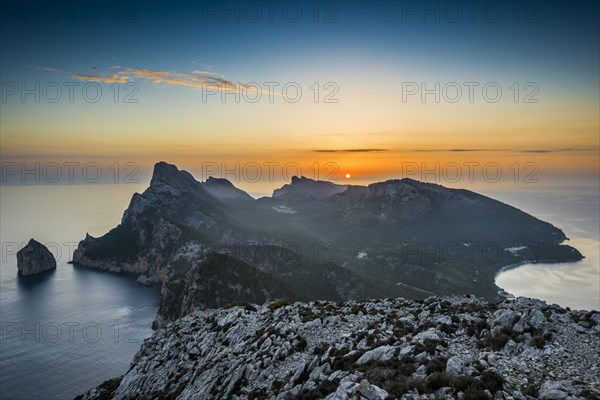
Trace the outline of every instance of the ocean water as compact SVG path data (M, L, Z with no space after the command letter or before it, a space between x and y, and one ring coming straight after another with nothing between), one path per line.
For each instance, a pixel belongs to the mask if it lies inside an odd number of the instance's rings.
M158 307L159 289L139 286L133 278L79 268L69 264L74 246L88 232L93 236L101 235L117 225L133 193L143 191L146 185L72 185L68 186L3 186L0 192L2 258L0 266L0 399L68 399L108 379L125 373L131 360L145 338L151 335L150 327ZM563 229L571 239L570 243L587 256L584 261L573 263L526 265L498 274L497 284L514 295L532 296L574 308L599 309L600 295L599 215L600 199L597 189L541 190L537 188L519 188L519 190L486 191L485 194L520 208ZM48 246L57 258L57 271L30 278L17 278L16 253L32 237Z
M159 289L140 286L131 278L75 267L67 263L71 258L73 246L88 232L98 236L117 224L133 192L143 188L121 185L74 185L70 186L36 186L2 187L0 200L1 220L2 262L0 266L0 399L69 399L109 378L123 374L145 338L151 335L151 324L158 308ZM19 278L17 274L15 248L21 248L32 237L48 246L57 259L57 270L33 277Z
M570 240L565 243L577 248L586 258L578 262L547 264L526 264L499 273L496 278L496 284L513 295L538 298L573 309L600 310L600 192L598 187L563 187L561 188L547 188L513 191L494 192L486 193L492 197L512 205L562 229Z

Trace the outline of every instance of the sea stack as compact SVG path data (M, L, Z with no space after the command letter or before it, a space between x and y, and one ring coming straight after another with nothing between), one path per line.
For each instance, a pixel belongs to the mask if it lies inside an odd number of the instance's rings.
M56 260L52 253L42 244L33 239L31 239L26 246L21 249L17 254L17 262L18 274L21 276L29 276L56 269Z

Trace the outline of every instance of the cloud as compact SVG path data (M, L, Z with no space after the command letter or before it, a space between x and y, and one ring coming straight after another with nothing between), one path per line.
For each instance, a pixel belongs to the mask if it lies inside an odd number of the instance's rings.
M137 79L145 80L155 84L163 84L188 87L196 89L235 92L257 91L263 93L270 93L262 88L225 79L219 74L208 71L194 71L191 73L154 70L141 68L121 68L117 66L111 69L121 69L107 76L98 74L84 74L72 72L50 67L35 67L38 69L64 74L83 81L110 83L123 83Z
M210 89L212 90L232 92L254 91L264 93L269 93L269 91L265 90L258 86L244 84L215 76L181 72L177 72L161 71L137 68L126 68L124 72L136 78L148 80L153 83L158 84L168 84L204 90Z
M71 74L71 73L66 71L50 67L35 67L36 69L48 71L53 72L55 72L67 74Z
M207 75L213 75L217 76L224 77L224 75L209 71L199 70L194 70L193 72L194 74Z
M527 153L553 153L559 151L557 150L549 150L537 149L533 149L531 150L523 150L520 152Z
M379 152L383 152L388 151L387 149L365 148L363 149L321 149L313 150L314 152L321 153L358 153Z
M95 75L75 73L63 70L50 67L36 67L36 69L59 73L64 74L70 76L79 80L91 82L101 82L109 84L112 83L123 83L128 81L129 79L125 74L119 73L113 74L109 76Z
M584 147L580 148L569 148L547 149L518 149L502 148L498 149L488 148L444 148L416 149L397 149L367 148L345 149L314 149L313 152L320 153L358 153L381 152L407 152L426 153L430 152L451 153L465 153L488 152L501 152L505 153L509 152L516 153L537 153L541 154L546 153L572 152L583 151L598 151L598 148Z
M102 76L98 75L78 74L71 75L83 81L96 82L101 82L109 84L114 83L125 83L130 79L126 76L117 74L114 74L109 77Z
M553 153L563 152L584 151L596 151L599 149L595 148L562 148L558 149L532 149L522 150L523 153Z
M509 151L511 150L505 149L478 149L458 148L454 148L450 149L415 149L411 151L416 152L492 152Z
M484 148L480 149L476 148L472 149L466 148L455 148L451 149L414 149L410 151L417 152L507 152L530 153L541 153L539 154L548 153L570 152L573 151L588 151L599 150L592 148L570 148L548 149L486 149Z

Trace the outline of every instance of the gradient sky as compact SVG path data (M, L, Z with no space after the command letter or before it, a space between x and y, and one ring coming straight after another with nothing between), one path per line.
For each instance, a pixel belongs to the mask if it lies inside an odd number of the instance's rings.
M579 180L598 185L599 158L599 2L478 2L470 16L467 2L452 2L457 8L451 10L446 2L431 1L421 2L280 2L270 19L268 2L219 2L163 1L121 2L116 22L114 5L89 6L52 2L53 6L24 1L3 6L1 34L1 162L31 163L35 162L94 161L104 165L133 162L140 166L140 177L146 178L151 165L162 159L199 174L203 163L295 162L303 165L303 174L314 178L309 166L318 163L321 178L330 176L323 165L335 162L334 176L342 180L347 172L356 183L402 176L404 163L428 164L456 162L500 163L506 178L510 165L536 164L536 177L567 184ZM272 103L264 92L259 102L235 101L236 88L253 81L265 88L264 82L298 83L303 95L297 103L288 103L277 89ZM456 103L412 96L403 101L403 83L424 83L429 87L455 81L463 87L463 97ZM35 101L32 94L22 100L19 85L42 88L53 81L64 88L59 102ZM94 104L83 100L81 85L96 81L102 89L102 98ZM504 92L496 104L484 100L480 88L488 82L496 82ZM523 103L528 81L538 88L537 103ZM123 103L128 81L137 85L136 103ZM327 82L335 83L337 103L324 103ZM478 82L473 103L468 101L464 82ZM69 103L65 82L80 82ZM510 86L519 82L519 101L515 104ZM321 100L315 103L311 87L317 81ZM295 5L299 5L303 15L294 23ZM248 21L258 9L263 14L256 22ZM458 9L462 14L457 23L451 21ZM120 89L118 103L110 87ZM496 4L502 14L494 21ZM9 94L16 83L20 93ZM435 13L422 14L423 6ZM320 12L315 23L315 5Z

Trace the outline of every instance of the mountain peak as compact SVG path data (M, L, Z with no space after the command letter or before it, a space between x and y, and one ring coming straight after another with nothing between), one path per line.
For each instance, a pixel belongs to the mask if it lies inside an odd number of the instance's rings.
M253 198L248 194L244 191L236 187L228 179L222 178L216 178L211 176L202 184L203 188L213 196L221 200L252 200Z
M234 186L228 179L224 178L216 178L212 176L209 176L206 181L206 183L211 184L216 184L226 186L234 187Z
M295 184L303 182L316 182L318 181L302 176L299 177L294 175L291 179L291 184Z
M151 181L150 186L156 186L162 184L170 186L177 189L183 190L188 189L199 183L187 171L178 169L175 165L161 161L155 164Z
M323 199L344 191L347 189L347 185L339 185L326 181L315 180L302 176L293 176L290 184L287 184L273 192L273 197L292 196L312 197L318 199Z

